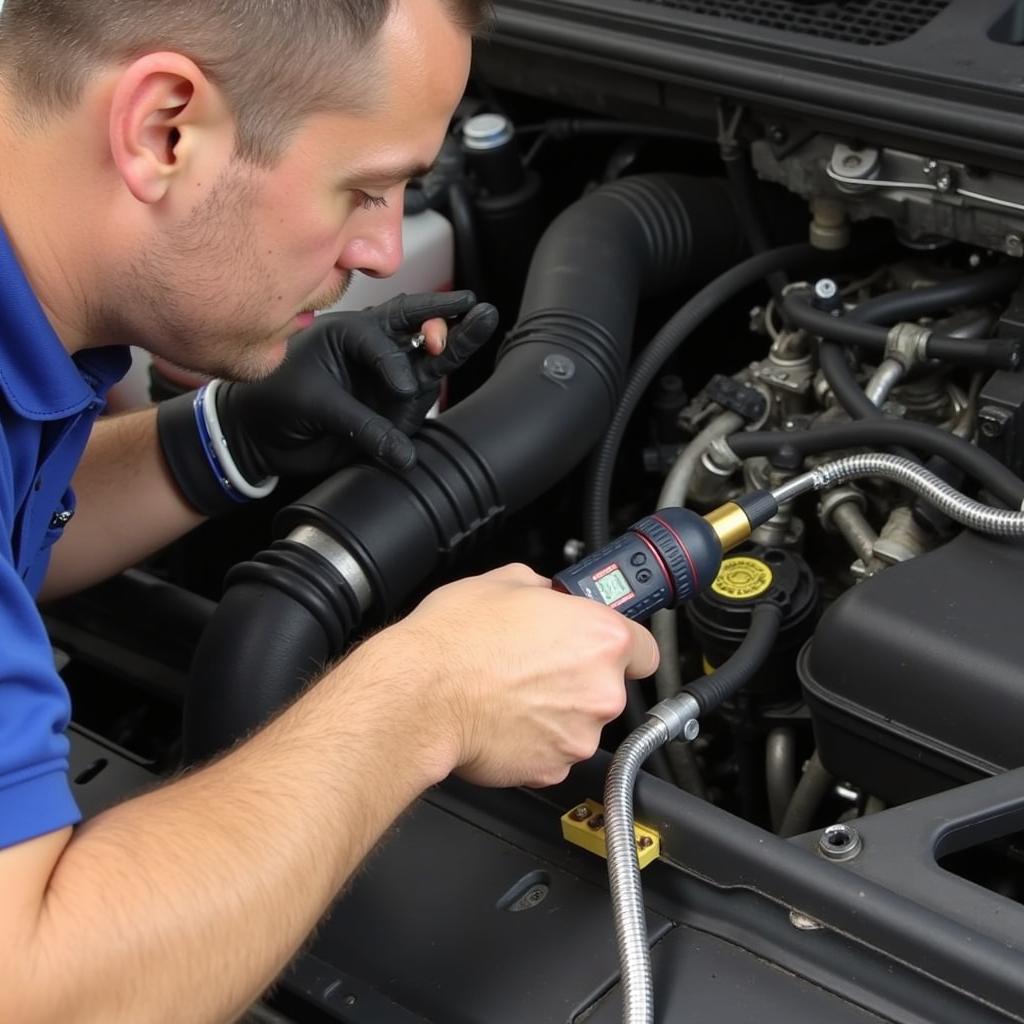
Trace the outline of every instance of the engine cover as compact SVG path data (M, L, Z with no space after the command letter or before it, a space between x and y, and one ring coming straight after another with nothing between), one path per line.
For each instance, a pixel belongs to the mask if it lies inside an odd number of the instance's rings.
M823 764L832 772L891 802L903 802L1024 765L1024 748L1020 741L1020 724L1024 719L1024 631L1018 594L1024 570L1024 548L966 533L933 553L891 568L857 586L833 604L799 658L799 670Z

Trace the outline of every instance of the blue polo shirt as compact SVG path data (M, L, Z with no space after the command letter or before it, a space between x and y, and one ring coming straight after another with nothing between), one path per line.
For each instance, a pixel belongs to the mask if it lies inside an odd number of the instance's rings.
M69 483L109 388L126 373L131 361L127 348L92 349L70 357L46 317L19 266L7 236L0 229L0 849L80 821L68 778L68 742L64 734L71 712L66 688L55 670L50 644L34 600L47 570L51 549L75 505Z

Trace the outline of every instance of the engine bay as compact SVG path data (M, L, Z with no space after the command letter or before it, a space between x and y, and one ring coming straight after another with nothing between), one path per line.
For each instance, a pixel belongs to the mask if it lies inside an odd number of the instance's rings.
M661 508L685 508L706 519L752 494L787 494L722 554L720 572L651 623L663 660L657 676L632 687L625 716L607 729L600 752L551 790L483 791L454 779L424 795L386 838L253 1020L481 1024L622 1020L623 997L608 875L587 836L604 835L601 799L612 758L652 709L732 664L766 602L777 612L770 645L737 689L652 753L636 779L635 814L658 854L643 872L642 944L649 950L654 1020L957 1022L1024 1021L1024 669L1017 595L1024 549L1006 524L1024 507L1024 122L1020 117L1024 5L997 0L503 0L439 163L406 196L406 223L435 217L454 242L451 282L500 308L503 338L448 382L442 410L417 435L418 467L405 476L365 464L301 485L201 529L148 564L43 612L74 707L72 778L87 815L225 749L293 698L320 668L444 581L518 560L555 577ZM599 588L598 599L619 604L651 579L644 554ZM860 457L858 476L833 483L829 466ZM153 369L154 401L180 388ZM793 490L817 471L816 493Z

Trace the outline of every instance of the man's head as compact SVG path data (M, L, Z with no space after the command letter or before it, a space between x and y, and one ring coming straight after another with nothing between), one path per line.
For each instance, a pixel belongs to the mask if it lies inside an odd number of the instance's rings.
M117 285L71 283L80 308L54 311L71 333L85 333L81 344L131 340L182 364L219 373L251 377L272 368L283 352L283 338L300 324L295 315L335 299L354 269L377 275L392 273L401 257L401 190L410 174L433 160L468 73L469 38L487 10L485 0L103 0L6 0L0 22L0 69L6 142L15 144L37 177L36 210L52 196L65 210L78 201L99 263ZM11 195L4 193L0 213L22 246ZM46 281L48 270L29 266L30 278ZM51 237L35 249L52 253L56 243ZM65 239L75 251L79 240L72 229ZM43 295L45 305L69 304Z

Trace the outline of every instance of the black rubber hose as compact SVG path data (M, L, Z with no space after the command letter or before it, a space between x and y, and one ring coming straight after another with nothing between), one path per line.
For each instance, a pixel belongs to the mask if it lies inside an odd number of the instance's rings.
M960 469L1012 508L1019 509L1024 501L1024 482L995 458L962 438L923 423L886 417L881 417L803 431L785 432L753 432L736 434L728 437L728 444L740 459L758 456L769 456L784 446L792 447L803 456L850 448L904 446L924 456L938 456Z
M567 475L592 449L614 412L626 375L637 309L642 298L700 283L734 261L742 243L735 211L724 182L653 174L622 180L594 191L562 213L547 230L534 254L517 324L505 340L493 375L480 389L422 428L416 438L417 466L402 476L371 465L346 468L280 514L276 527L280 534L313 524L345 547L361 568L372 592L372 616L378 621L399 612L432 574L460 557L488 547L505 516L525 506ZM253 729L296 695L313 665L341 654L338 634L323 619L332 602L324 573L332 573L336 588L349 589L341 575L324 561L310 562L305 595L294 544L285 551L271 549L233 573L228 590L196 657L185 738L192 757L209 755ZM351 590L339 611L347 615ZM339 627L344 634L359 617Z
M772 248L768 232L757 197L755 180L748 151L736 145L726 147L722 155L723 165L736 202L750 251L755 254L766 252ZM781 302L789 278L782 272L775 272L767 276L768 285L776 302Z
M885 414L867 396L857 380L852 369L847 361L846 349L838 343L822 340L818 347L819 366L832 392L840 406L856 421L881 417Z
M793 245L754 255L725 272L696 294L666 323L637 359L611 422L592 460L589 472L584 527L585 540L589 551L595 551L607 544L610 538L610 501L611 483L617 457L628 424L644 394L671 355L714 313L730 300L771 273L795 268L821 258L821 253L809 245Z
M482 258L472 205L463 185L458 182L450 186L448 192L448 206L455 239L457 274L456 286L474 291L480 299L486 298L486 291L483 286L482 267Z
M846 315L846 319L875 324L889 325L899 322L908 322L943 311L955 306L989 302L1019 285L1023 268L1012 263L1000 266L936 285L907 291L889 293L863 302ZM855 419L873 418L884 414L867 397L855 378L847 362L843 346L824 339L819 346L819 365L840 406Z
M931 286L886 294L864 301L846 317L874 324L891 324L910 321L958 306L988 302L1005 294L1019 284L1024 268L1018 264L1006 264Z
M886 351L888 329L845 316L838 317L814 308L805 296L791 293L784 298L784 314L788 322L817 336L845 345L854 345L880 355ZM1013 370L1021 363L1022 338L962 339L933 334L925 344L926 357L946 360L968 366Z
M693 696L700 706L702 716L708 714L734 695L756 675L771 654L781 626L782 610L774 602L763 602L755 607L752 613L750 627L740 646L728 659L711 674L683 687L683 691Z

